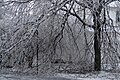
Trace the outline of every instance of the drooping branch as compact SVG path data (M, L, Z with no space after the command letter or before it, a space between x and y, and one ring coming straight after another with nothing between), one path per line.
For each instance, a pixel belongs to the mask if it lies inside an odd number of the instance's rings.
M94 28L94 26L86 23L85 21L81 19L81 17L77 14L75 10L73 8L74 13L70 11L69 13L73 16L75 16L81 23L82 21L82 24L87 26L91 28ZM67 12L68 10L62 8L60 9Z

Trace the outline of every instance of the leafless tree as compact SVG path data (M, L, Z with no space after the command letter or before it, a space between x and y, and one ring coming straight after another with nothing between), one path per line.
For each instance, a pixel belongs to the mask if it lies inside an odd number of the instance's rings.
M53 62L58 63L62 63L77 66L77 64L83 65L84 62L84 66L85 65L89 63L90 65L94 60L94 70L96 71L100 71L101 69L101 63L105 62L107 59L114 64L114 62L118 62L119 56L117 47L119 47L118 41L116 41L117 37L120 34L114 29L116 28L113 24L113 20L111 19L109 15L108 4L116 0L6 0L2 0L2 8L4 15L1 16L3 17L1 21L2 25L0 28L2 32L0 34L2 42L0 44L1 44L1 48L0 49L2 57L1 56L2 61L0 62L2 66L8 66L12 67L17 66L21 67L25 69L28 68L37 69L37 73L38 73L40 68L41 71L45 69L46 65L48 70L49 69L53 67L52 64ZM9 64L7 59L11 60L11 63ZM68 65L65 65L66 68L68 68ZM108 31L108 28L110 28L110 31Z

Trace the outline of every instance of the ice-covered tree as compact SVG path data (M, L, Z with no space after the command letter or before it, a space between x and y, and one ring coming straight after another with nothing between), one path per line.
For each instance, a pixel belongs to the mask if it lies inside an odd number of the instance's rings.
M8 40L9 44L5 43L8 47L1 51L1 52L6 53L10 53L14 59L12 59L12 64L21 65L23 66L23 64L28 63L28 68L33 67L36 58L37 58L37 67L41 65L38 64L40 62L45 63L43 62L48 62L47 66L51 64L56 55L56 53L68 53L69 55L68 59L71 60L69 63L72 63L73 56L76 56L73 54L78 53L78 58L83 59L84 57L84 53L88 58L87 54L90 53L94 59L94 70L99 71L101 70L102 57L104 53L109 53L110 58L111 61L118 58L119 58L119 56L117 50L115 49L117 45L115 40L118 33L115 29L115 27L113 24L113 20L110 18L108 8L108 4L116 0L3 0L4 5L1 6L4 10L4 18L3 23L6 21L5 26L9 26L9 28L7 27L7 32L10 31L8 35L10 36ZM111 54L113 58L113 55L113 54L110 53L115 53L114 58L115 59L111 58ZM92 30L91 34L92 36L89 35L89 30ZM109 27L111 31L106 31ZM38 55L42 59L38 60ZM85 48L81 48L84 46L85 44ZM80 33L85 35L80 35ZM5 63L4 60L3 63ZM44 68L43 65L42 68Z

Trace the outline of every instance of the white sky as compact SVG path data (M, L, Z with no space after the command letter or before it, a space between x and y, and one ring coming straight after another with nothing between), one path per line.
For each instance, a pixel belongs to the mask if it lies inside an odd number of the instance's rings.
M120 2L119 1L115 1L111 3L110 2L109 6L114 7L120 6Z

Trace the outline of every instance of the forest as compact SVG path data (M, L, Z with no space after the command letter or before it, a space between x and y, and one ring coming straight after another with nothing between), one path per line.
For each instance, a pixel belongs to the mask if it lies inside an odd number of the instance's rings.
M109 72L120 72L120 15L120 0L0 0L0 71L26 74L39 75L44 75L60 73L61 74L65 73L70 74L85 74L87 73L104 71ZM59 80L64 80L63 78ZM52 80L54 79L49 79Z

